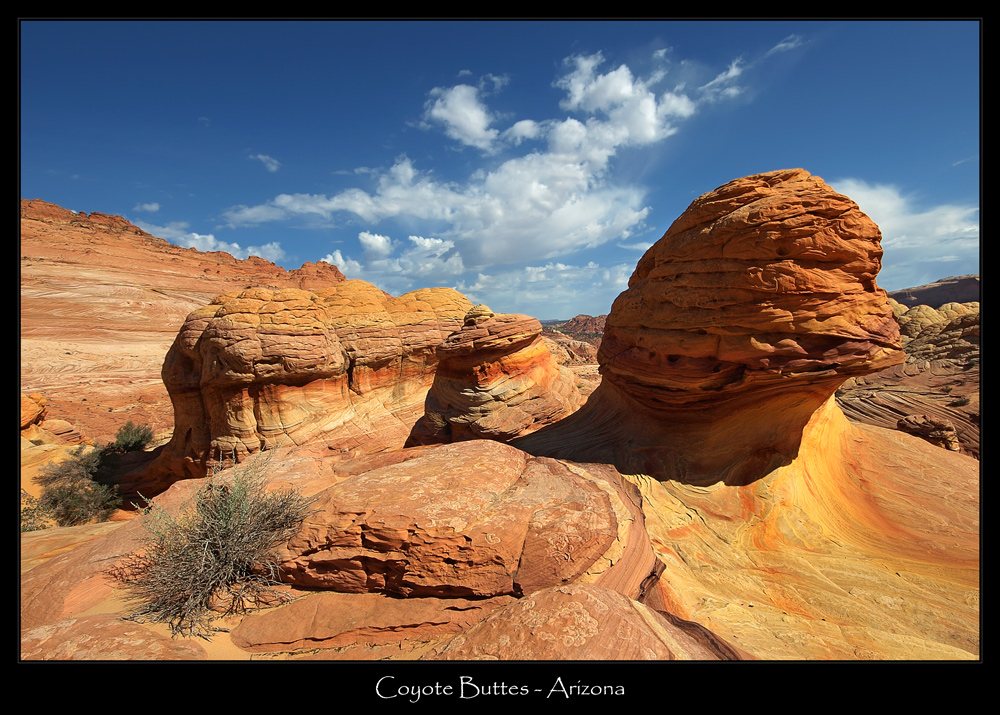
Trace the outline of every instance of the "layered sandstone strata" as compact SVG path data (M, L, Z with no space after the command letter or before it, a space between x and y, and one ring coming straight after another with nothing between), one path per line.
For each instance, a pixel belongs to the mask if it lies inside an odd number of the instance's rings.
M740 483L755 479L794 459L805 423L847 377L874 372L903 361L898 325L885 293L874 282L881 264L880 230L854 203L801 168L750 176L729 183L696 199L642 259L608 317L599 355L603 380L584 408L557 425L516 442L528 452L579 459L611 461L622 470L697 483Z
M154 465L138 480L148 488L162 488L174 479L203 476L212 464L234 460L277 445L324 441L333 449L372 451L401 446L418 416L437 363L435 347L461 325L471 303L453 289L421 289L395 298L363 281L346 281L315 293L296 289L252 289L224 294L189 315L164 361L162 376L174 408L174 436Z
M438 365L433 384L427 396L424 415L414 428L408 441L409 445L455 442L470 439L492 439L504 441L529 433L566 416L576 409L582 401L572 372L556 363L541 336L542 328L538 319L523 315L496 315L485 306L474 306L466 315L462 328L448 336L437 348Z

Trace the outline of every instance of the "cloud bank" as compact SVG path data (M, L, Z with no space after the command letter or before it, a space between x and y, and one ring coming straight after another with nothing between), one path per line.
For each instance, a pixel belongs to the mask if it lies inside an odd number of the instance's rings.
M928 206L919 204L915 198L902 194L896 186L882 184L871 184L853 177L828 182L837 191L852 198L866 214L879 225L882 232L883 268L878 277L878 284L889 291L925 284L950 275L979 273L980 228L978 207L944 204Z
M392 291L418 284L464 285L470 290L502 292L515 282L512 266L528 263L546 267L544 275L565 275L569 264L549 261L614 241L627 241L648 230L644 222L649 212L643 187L615 182L610 164L622 151L653 146L676 133L680 124L694 116L700 103L722 100L739 92L740 60L735 60L728 69L689 95L681 82L668 91L653 89L665 76L665 53L654 54L655 71L643 79L625 64L609 67L601 53L568 57L563 72L552 84L564 94L559 104L562 117L510 119L490 109L486 101L508 83L507 78L488 75L476 85L469 82L431 89L423 109L421 129L441 132L460 149L471 149L496 159L461 182L443 181L403 154L388 169L370 173L374 184L367 190L352 187L335 194L281 194L262 204L233 206L222 217L230 228L255 226L265 222L304 219L354 221L368 227L357 234L361 254L342 247L325 257L350 273ZM427 227L404 237L375 227L384 222ZM522 287L531 284L532 269L520 269ZM581 276L597 270L589 264L573 269ZM478 278L456 279L472 271ZM616 279L597 278L609 287ZM491 283L488 275L503 276Z

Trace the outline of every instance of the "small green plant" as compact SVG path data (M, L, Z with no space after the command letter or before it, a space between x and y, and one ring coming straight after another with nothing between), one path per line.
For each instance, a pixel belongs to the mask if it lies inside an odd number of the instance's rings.
M116 432L115 440L110 447L113 451L120 452L130 452L144 449L153 439L154 435L151 427L147 425L136 425L130 420Z
M44 467L34 481L44 488L38 505L60 526L71 526L106 520L120 504L117 487L103 482L106 472L106 449L99 445L90 451L82 445L72 452L70 458Z
M176 517L152 503L143 511L145 533L140 549L127 557L110 571L110 575L125 587L137 604L129 620L167 623L173 635L199 636L208 640L213 630L211 623L219 615L241 614L250 609L280 602L288 597L272 588L278 583L277 548L298 531L311 503L294 490L266 492L264 474L271 455L237 469L231 479L224 482L217 474L198 490L192 500Z
M43 508L39 500L21 487L20 502L20 533L35 531L49 527L51 518L47 511Z

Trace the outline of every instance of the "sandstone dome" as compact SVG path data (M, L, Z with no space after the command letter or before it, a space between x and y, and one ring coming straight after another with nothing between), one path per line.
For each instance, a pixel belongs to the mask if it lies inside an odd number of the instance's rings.
M603 383L580 412L517 443L530 452L583 459L610 460L621 469L685 481L739 483L754 479L795 458L804 424L847 377L872 373L903 361L898 324L887 296L874 281L881 265L880 229L853 201L801 168L743 177L698 197L640 260L626 290L617 298L608 317L599 355Z

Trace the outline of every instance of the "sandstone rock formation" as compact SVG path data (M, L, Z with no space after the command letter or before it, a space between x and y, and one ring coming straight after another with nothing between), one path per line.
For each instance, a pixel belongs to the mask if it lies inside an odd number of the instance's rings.
M980 451L979 365L963 365L947 360L917 361L894 367L871 376L855 379L838 390L837 400L846 415L856 422L897 430L900 420L912 415L922 415L931 420L951 423L955 428L962 452L977 459Z
M963 303L968 302L978 302L980 294L980 279L978 275L965 275L956 277L948 277L937 281L933 283L890 292L888 296L903 305L908 306L926 305L935 308L951 302Z
M804 431L798 456L793 462L746 486L720 484L704 487L637 476L647 517L646 527L666 568L651 599L658 596L676 616L699 623L730 643L762 659L910 660L975 660L980 654L979 555L980 529L979 464L971 458L939 448L907 434L848 421L832 399L816 411Z
M898 328L884 291L874 284L881 260L880 230L854 203L802 169L794 169L740 178L696 199L640 261L626 291L617 298L608 319L599 354L603 382L580 411L558 424L515 442L530 453L613 463L621 470L698 483L746 483L795 458L804 424L847 377L871 373L903 361Z
M572 584L543 589L500 609L467 630L437 645L423 658L430 660L639 660L745 660L747 655L698 625L651 609L614 591L587 584Z
M159 638L166 630L157 625L122 622L113 617L126 607L105 569L138 546L142 520L55 529L22 537L22 657L27 659L78 658L119 658L124 643L134 643L137 658L188 659L257 657L345 659L416 657L526 595L544 587L588 584L598 603L612 603L616 612L601 620L600 637L561 650L557 642L548 651L558 658L628 657L649 640L679 656L714 657L711 633L693 624L680 625L690 639L663 627L663 620L681 624L680 620L632 602L646 597L661 569L645 531L637 489L605 465L578 465L531 457L507 445L483 440L420 448L338 462L333 455L310 448L278 448L265 477L276 488L296 487L308 496L318 496L317 512L286 548L290 603L219 623L228 628L210 642ZM174 513L204 480L182 480L155 499L162 508ZM608 640L623 627L636 638L632 647Z
M436 349L438 364L434 380L425 402L425 414L415 426L408 440L407 445L442 443L484 438L505 441L532 432L569 414L582 402L571 371L557 365L541 338L542 327L537 319L522 315L496 315L485 306L475 306L465 315L462 328L448 336Z
M980 410L979 405L979 303L947 303L936 309L926 305L907 307L890 301L901 327L901 342L907 357L905 364L893 366L876 374L849 379L837 392L839 402L850 419L882 427L902 429L908 418L929 420L953 426L963 452L975 457L979 455ZM951 444L950 439L934 441Z
M568 366L587 364L597 364L597 346L589 342L572 339L558 332L547 332L543 334L542 339L551 354L558 364Z
M174 479L204 476L211 465L229 460L242 461L247 455L284 443L300 445L315 440L325 441L331 449L373 451L402 446L419 413L437 363L435 349L460 323L472 304L451 288L423 289L394 298L364 281L345 281L316 293L294 289L254 289L224 294L188 316L164 362L162 376L174 407L174 436L156 462L137 482L147 489L162 489Z
M452 292L391 297L361 282L338 283L332 290L260 289L234 291L190 315L164 367L179 413L189 416L160 463L165 485L179 474L198 475L226 450L239 457L273 445L268 485L318 497L317 511L283 551L291 603L226 621L214 641L167 640L165 627L120 621L122 594L104 572L138 546L142 520L46 530L21 536L21 655L23 659L205 659L294 658L355 660L385 658L595 659L690 658L974 660L979 657L979 463L903 432L848 422L831 393L848 376L861 385L872 368L950 380L936 371L950 361L978 377L978 362L967 356L902 362L891 305L873 282L879 256L877 233L851 202L800 170L740 179L696 201L644 260L608 320L609 343L600 353L605 382L580 412L508 444L483 439L362 455L364 442L398 446L421 412L441 341L462 330L471 305ZM155 498L174 511L204 480L186 478Z
M558 328L559 332L579 340L588 341L596 345L600 344L606 325L607 315L591 316L582 314L573 317Z
M117 614L100 613L65 619L25 631L21 639L21 659L29 661L39 660L52 661L66 660L89 661L130 661L201 660L207 656L201 644L190 641L179 642L138 625L123 622Z
M399 599L377 593L347 594L334 591L301 592L299 598L284 606L247 615L232 632L232 642L248 654L291 654L296 658L368 660L406 653L409 658L445 637L460 633L477 623L494 611L515 601L513 595L485 599L441 598L421 598Z
M902 345L909 361L938 359L977 360L979 356L980 318L980 307L978 302L962 303L950 302L936 309L926 305L915 306L908 309L895 309L900 326Z
M955 427L950 421L931 418L924 415L908 415L897 422L897 429L915 435L934 445L956 452L960 451L960 442Z
M188 314L224 292L260 286L320 289L346 280L336 267L322 262L290 271L255 256L241 261L226 253L182 248L150 235L118 215L76 213L40 200L21 200L20 247L21 391L46 394L49 419L61 419L73 424L85 438L108 442L125 421L151 425L158 433L172 428L172 407L160 376L163 358Z
M23 431L43 420L46 412L46 399L42 394L36 393L29 395L21 393L20 420L20 429Z
M86 443L79 431L71 424L64 420L47 419L48 399L38 392L27 395L21 393L20 432L20 485L23 492L34 497L41 496L41 487L34 481L48 465L62 461L70 457L77 446Z
M572 464L545 458L533 458L512 447L486 439L425 449L412 458L352 476L321 493L301 531L284 548L281 563L284 580L299 587L328 589L349 593L380 592L409 597L484 598L528 594L545 587L583 581L612 588L634 599L644 600L646 590L659 574L659 566L646 536L637 491L608 466Z

